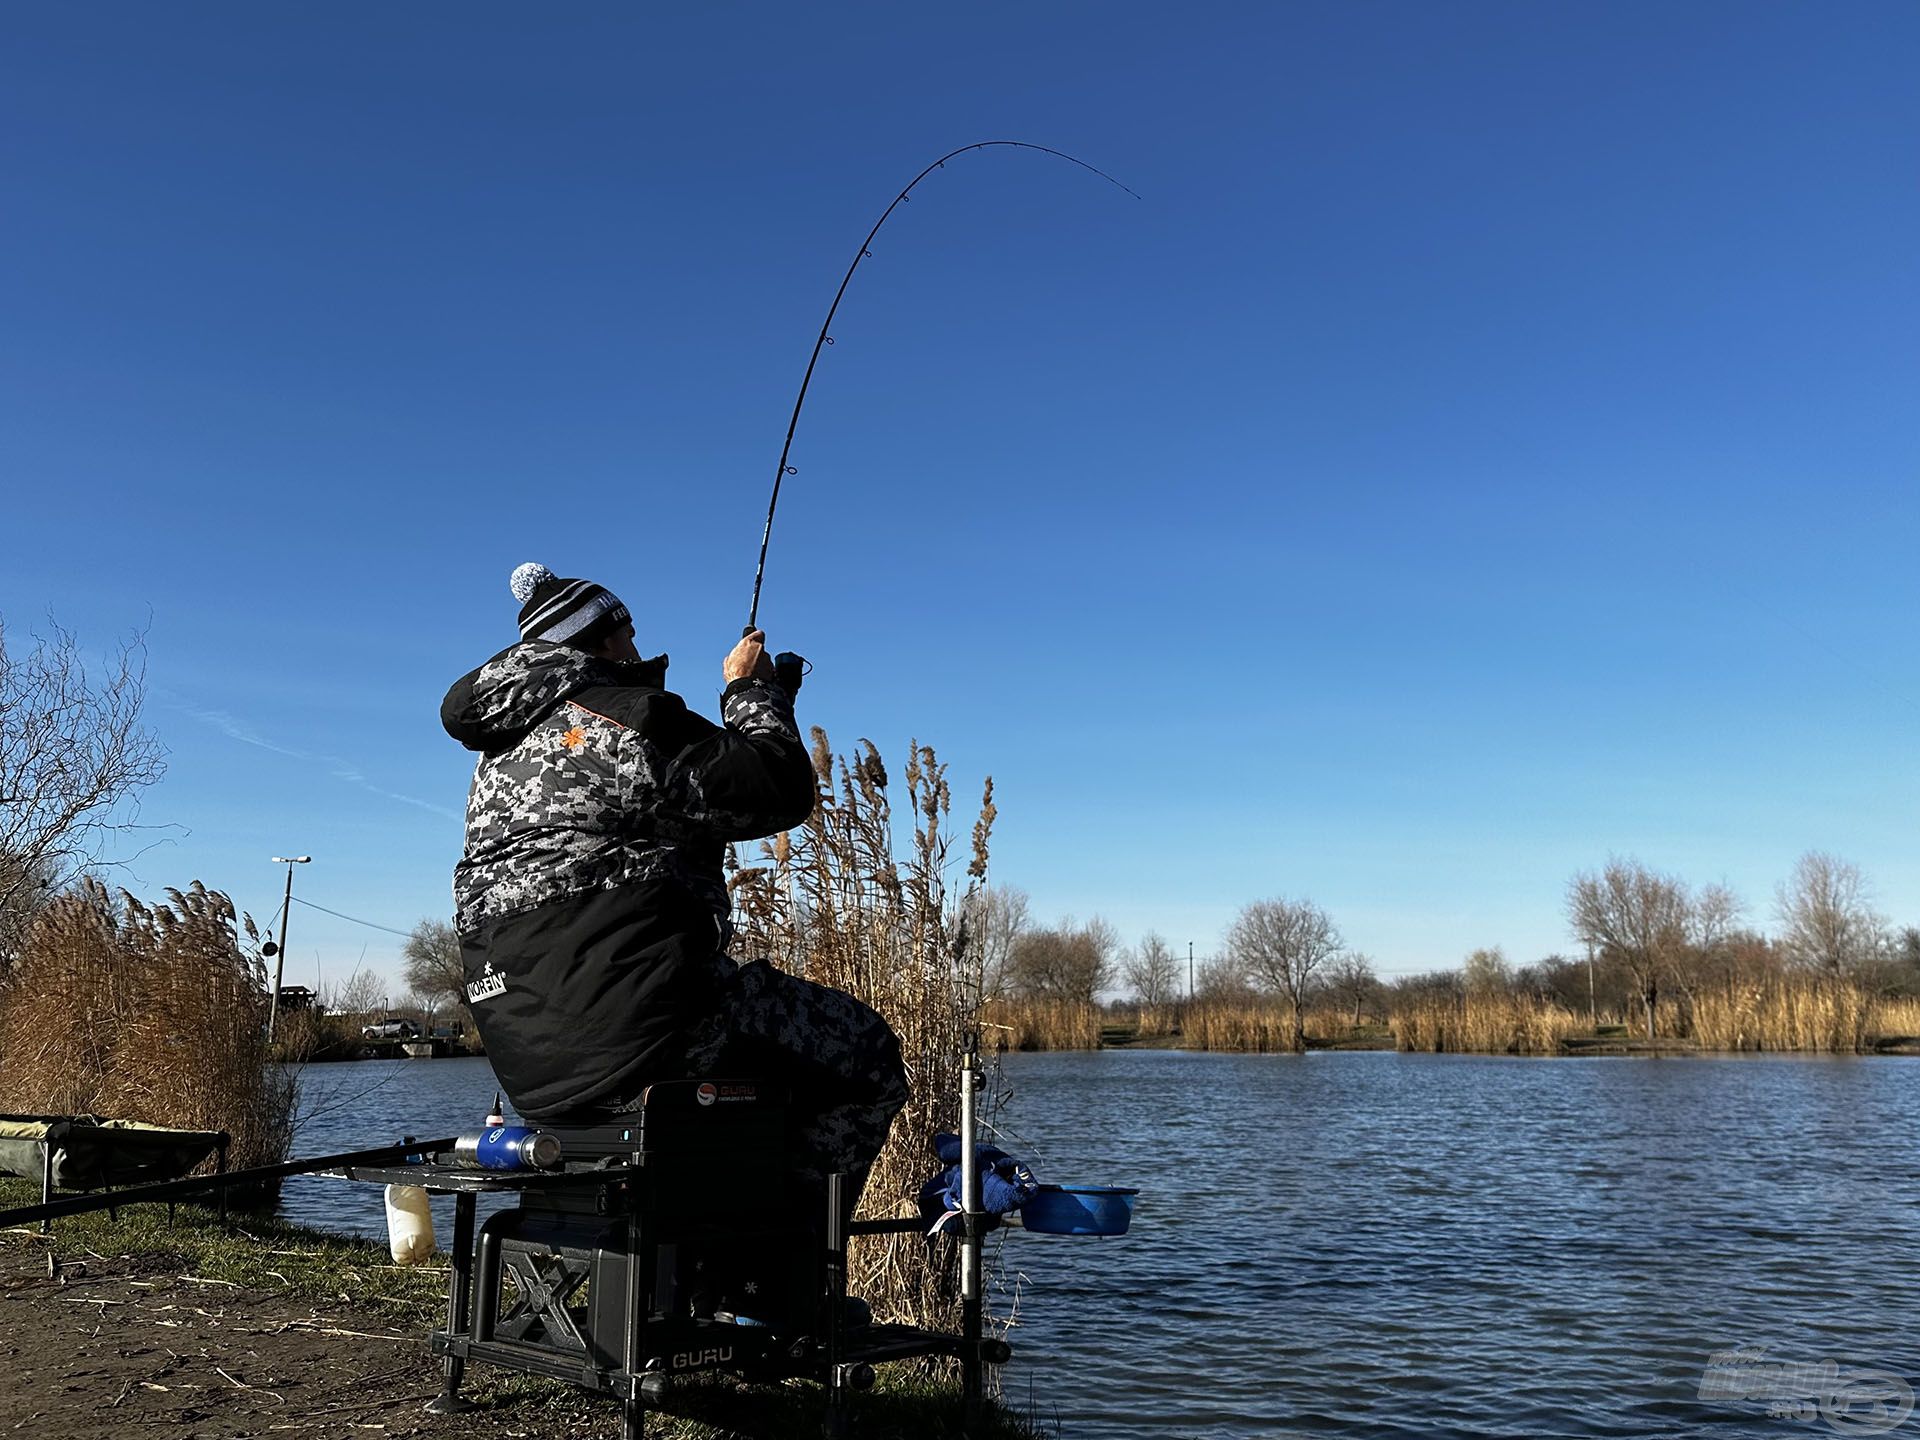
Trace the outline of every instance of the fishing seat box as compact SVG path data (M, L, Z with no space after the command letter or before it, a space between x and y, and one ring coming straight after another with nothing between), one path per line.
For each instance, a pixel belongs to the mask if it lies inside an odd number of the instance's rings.
M650 1324L675 1329L679 1320L711 1321L717 1307L755 1305L754 1319L777 1322L783 1335L814 1328L808 1321L820 1291L813 1207L796 1205L789 1196L785 1097L774 1087L747 1081L697 1081L653 1086L637 1112L578 1124L550 1123L539 1127L560 1138L567 1174L624 1171L637 1159L639 1174L616 1186L572 1185L523 1189L517 1207L497 1212L481 1225L475 1238L470 1341L535 1347L573 1371L583 1363L596 1373L618 1371L625 1363L629 1270L640 1257L639 1296L648 1299ZM636 1250L631 1232L636 1208L644 1233Z
M921 1219L850 1221L851 1177L833 1176L817 1194L797 1190L788 1165L791 1132L785 1092L761 1081L711 1079L655 1084L633 1113L577 1124L543 1124L563 1144L560 1170L475 1171L432 1156L424 1163L327 1171L346 1180L413 1185L455 1197L445 1323L430 1335L445 1381L429 1410L450 1414L468 1407L458 1393L469 1361L560 1379L619 1399L625 1440L641 1440L648 1409L662 1402L680 1377L719 1369L753 1380L811 1379L828 1387L828 1433L845 1434L850 1393L871 1386L876 1362L928 1356L956 1358L977 1394L981 1366L1006 1360L1005 1342L892 1324L845 1328L846 1249L850 1235L919 1234ZM479 1194L514 1194L518 1202L475 1225Z

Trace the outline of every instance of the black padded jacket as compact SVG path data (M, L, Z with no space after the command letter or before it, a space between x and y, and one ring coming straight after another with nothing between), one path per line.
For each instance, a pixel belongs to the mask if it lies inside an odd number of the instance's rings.
M666 658L625 664L603 661L560 645L524 641L454 683L442 706L442 722L451 737L480 754L467 806L465 847L453 883L470 1011L500 1081L523 1117L552 1120L675 1075L686 1028L712 1012L731 930L722 864L726 842L774 834L804 822L815 804L814 773L784 689L754 678L731 683L722 696L723 726L694 714L664 685Z

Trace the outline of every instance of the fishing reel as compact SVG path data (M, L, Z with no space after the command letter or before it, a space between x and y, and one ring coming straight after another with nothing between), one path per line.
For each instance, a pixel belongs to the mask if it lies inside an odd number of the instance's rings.
M806 674L810 673L813 665L802 656L793 651L782 651L773 656L773 664L776 682L784 689L790 698L796 697ZM752 621L743 630L743 636L752 636L758 628Z
M805 675L810 672L812 665L802 656L790 650L777 653L773 661L776 681L791 698L797 696Z

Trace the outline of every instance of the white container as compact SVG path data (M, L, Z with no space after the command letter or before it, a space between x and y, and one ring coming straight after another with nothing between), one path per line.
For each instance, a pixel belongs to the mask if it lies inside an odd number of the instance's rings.
M435 1248L434 1226L427 1192L419 1186L391 1184L386 1187L385 1197L390 1253L396 1265L421 1264L433 1255Z

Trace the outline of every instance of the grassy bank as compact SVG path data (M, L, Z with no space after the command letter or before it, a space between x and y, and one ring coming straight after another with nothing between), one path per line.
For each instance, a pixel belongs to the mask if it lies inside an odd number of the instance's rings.
M181 1309L255 1322L245 1335L276 1334L283 1345L306 1345L313 1365L342 1366L341 1347L368 1347L385 1372L404 1361L391 1380L392 1397L372 1400L411 1416L436 1383L437 1368L424 1343L445 1302L444 1266L395 1267L383 1245L256 1216L236 1216L229 1230L212 1210L181 1204L172 1223L162 1205L138 1205L57 1220L51 1238L23 1230L0 1232L0 1255L7 1260L9 1303L44 1306L55 1317L110 1310L118 1321L152 1310L156 1337L173 1342ZM799 1436L819 1432L824 1393L815 1385L745 1386L718 1377L675 1393L672 1418L650 1418L649 1435L669 1440L721 1440L735 1436ZM569 1385L476 1366L466 1391L482 1408L448 1434L618 1434L616 1406ZM960 1437L958 1391L903 1364L881 1367L877 1388L857 1402L862 1434L874 1437ZM82 1368L79 1387L90 1404L104 1411L125 1398L121 1380ZM996 1409L980 1440L1033 1440L1041 1433ZM0 1177L0 1208L36 1203L39 1187L31 1181ZM183 1389L174 1375L155 1382L129 1373L124 1385L172 1395ZM37 1422L35 1433L56 1437L70 1432L51 1419ZM15 1310L8 1327L16 1337L35 1327ZM231 1361L215 1375L241 1373Z

